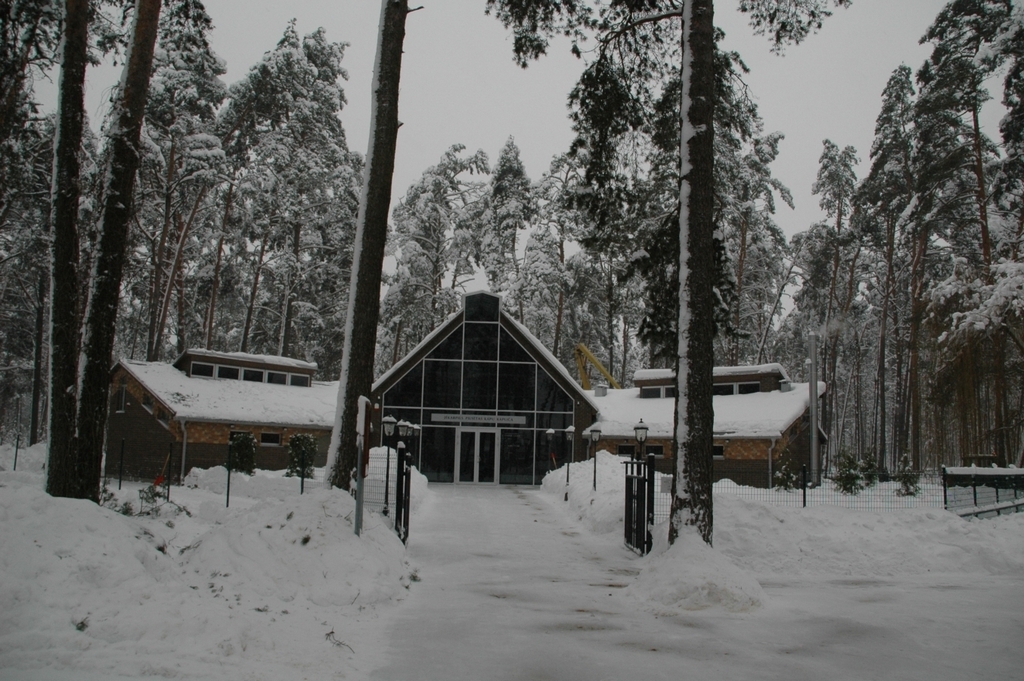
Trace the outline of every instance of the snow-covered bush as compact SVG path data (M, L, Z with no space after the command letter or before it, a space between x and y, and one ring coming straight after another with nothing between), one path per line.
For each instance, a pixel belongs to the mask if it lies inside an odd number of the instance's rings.
M836 474L831 478L837 489L844 494L851 495L857 495L866 488L861 464L854 455L848 452L842 452L838 458Z
M904 454L899 463L898 470L895 476L895 480L899 483L900 487L895 493L899 496L917 496L920 491L920 472L913 469L909 458Z
M296 434L289 439L289 464L285 477L299 477L312 478L314 471L313 463L317 452L317 443L315 437L309 434Z
M780 488L786 490L792 490L802 488L802 478L800 465L797 459L788 448L786 448L773 475L773 483L776 488Z
M246 432L240 432L232 435L229 447L229 453L231 458L233 470L244 473L248 475L253 475L255 471L255 467L256 441L252 433Z

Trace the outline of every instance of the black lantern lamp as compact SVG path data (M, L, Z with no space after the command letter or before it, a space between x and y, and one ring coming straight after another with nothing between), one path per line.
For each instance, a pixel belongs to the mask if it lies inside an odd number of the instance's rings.
M639 422L634 427L635 438L640 446L640 455L639 460L644 460L645 448L645 444L648 434L648 427L641 418Z
M593 490L596 491L597 473L597 445L602 435L600 428L596 425L590 427L589 432L589 438L593 444L593 459L594 463L593 474ZM583 433L586 435L587 431Z

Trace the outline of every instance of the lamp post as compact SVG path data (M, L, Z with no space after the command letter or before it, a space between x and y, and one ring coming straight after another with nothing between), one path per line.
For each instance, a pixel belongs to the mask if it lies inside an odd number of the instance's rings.
M641 418L639 422L634 426L635 440L640 444L639 460L644 461L645 459L645 444L648 433L648 427Z
M417 424L412 424L412 441L413 445L410 452L410 464L414 456L417 457L416 462L416 467L420 469L420 462L418 461L419 451L419 443L421 431L421 427Z
M383 431L384 431L386 455L385 478L383 515L388 517L389 513L390 457L390 440L394 434L397 421L393 416L388 415L382 418Z
M566 467L566 480L565 501L568 501L568 493L570 469L571 464L574 458L574 441L575 429L573 425L567 427L565 431L567 439L570 445L570 451Z
M597 473L597 444L601 436L601 429L595 426L592 426L589 431L589 435L590 439L593 444L593 490L596 491Z

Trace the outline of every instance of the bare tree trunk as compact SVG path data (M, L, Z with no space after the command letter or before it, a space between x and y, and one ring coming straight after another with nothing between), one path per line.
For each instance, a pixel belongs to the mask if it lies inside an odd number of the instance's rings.
M244 353L248 352L248 347L249 337L253 320L260 277L264 262L265 251L269 236L268 234L264 234L261 243L260 250L253 277L253 281L246 313L240 348L240 352Z
M358 216L346 322L336 419L329 450L329 465L332 485L348 490L352 470L356 466L357 444L356 426L359 396L369 396L372 383L382 270L399 122L398 115L399 87L406 18L409 12L408 0L382 0L381 16L373 85L374 102L363 187Z
M300 243L301 233L301 223L297 222L293 225L292 248L293 264L288 276L279 352L280 356L290 356L292 341L292 318L294 311L295 290L298 284L299 274Z
M51 201L52 207L50 338L49 425L49 444L46 491L53 496L77 497L79 475L75 437L77 367L79 343L78 305L80 300L78 211L81 191L79 154L84 127L84 84L87 60L88 29L90 8L88 0L66 0L59 91L58 118L55 146Z
M876 399L878 417L876 446L877 462L878 467L883 469L887 467L888 458L887 445L887 413L886 389L887 377L887 340L889 307L893 284L894 264L895 229L896 221L895 216L891 216L887 219L886 244L885 258L886 262L886 273L880 317L879 332Z
M176 167L176 144L172 143L168 159L168 165L164 189L164 214L159 239L152 254L153 266L151 277L151 283L149 309L149 329L147 339L147 361L159 361L158 338L159 334L157 328L161 307L164 269L167 265L166 249L174 214L173 207L173 186ZM168 277L173 276L168 272Z
M213 330L216 316L217 299L219 290L223 248L225 237L223 231L219 238L217 248L217 254L213 279L212 281L210 299L207 312L204 323L204 346L207 351L212 349Z
M34 339L34 352L30 424L30 446L40 441L40 403L43 387L43 349L45 338L45 314L47 290L47 275L41 274L39 280L37 289L36 312L36 321Z
M713 428L712 388L714 323L713 318L713 284L715 263L713 238L714 184L713 128L714 76L714 29L712 0L693 0L683 5L682 34L681 161L679 291L677 382L674 436L676 460L672 486L673 499L668 541L673 544L686 525L695 527L705 542L711 544L713 531L712 476Z
M559 353L563 322L564 306L564 286L563 282L559 281L558 298L556 312L556 320L554 334L554 343L553 352L557 358ZM565 258L564 241L559 241L559 263L564 266Z
M137 0L130 50L118 103L113 114L114 126L109 138L109 162L107 170L102 225L84 323L78 408L79 456L78 497L99 501L101 471L107 415L112 353L121 283L126 253L128 229L132 213L135 178L140 159L139 142L148 94L161 0Z

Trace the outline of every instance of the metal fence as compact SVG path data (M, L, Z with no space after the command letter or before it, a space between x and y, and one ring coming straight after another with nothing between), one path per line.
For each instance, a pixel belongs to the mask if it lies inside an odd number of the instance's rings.
M943 477L946 508L962 516L989 517L1024 511L1024 469L1009 468L1005 469L969 467L943 468Z
M817 477L814 472L802 469L797 475L781 479L776 477L771 487L768 476L763 465L745 467L730 463L729 469L716 465L713 474L715 496L728 495L774 505L799 507L831 505L857 510L892 511L909 508L945 508L945 500L942 471L921 471L916 474L916 483L912 485L897 479L892 475L880 473L862 477L860 483L844 488L834 480L827 478L821 479L819 485L813 482ZM653 518L655 524L668 521L671 510L671 488L672 476L670 470L659 465L654 481ZM1024 487L1019 497L1024 503ZM955 498L962 496L963 492L957 491Z

